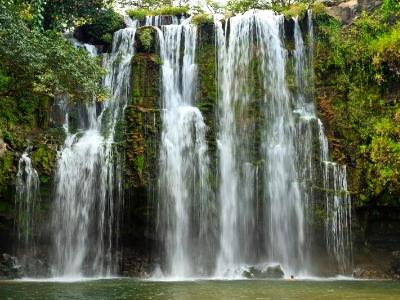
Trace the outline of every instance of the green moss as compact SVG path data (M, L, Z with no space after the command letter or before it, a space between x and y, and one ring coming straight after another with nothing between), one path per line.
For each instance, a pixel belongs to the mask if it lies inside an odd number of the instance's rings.
M15 173L15 168L13 171L13 156L10 152L6 151L0 154L0 195L7 187L7 186L12 178L12 173Z
M162 65L163 64L162 60L160 56L156 54L152 54L151 56L150 54L150 58L155 64L159 65Z
M132 100L126 111L127 130L126 153L126 159L127 159L125 171L129 183L126 188L134 187L135 188L144 187L149 190L156 185L156 173L158 157L157 151L160 128L160 111L158 95L159 95L160 63L160 58L157 54L143 53L138 52L132 60Z
M56 161L56 154L54 150L50 148L46 145L40 144L37 148L33 153L32 156L32 163L37 170L38 170L40 174L49 175L51 175L54 169Z
M145 163L145 159L143 155L140 155L136 157L135 162L135 167L137 171L142 172L144 168Z

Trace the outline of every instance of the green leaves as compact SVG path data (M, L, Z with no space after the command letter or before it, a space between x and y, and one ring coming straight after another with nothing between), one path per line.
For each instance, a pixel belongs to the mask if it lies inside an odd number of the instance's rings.
M77 49L59 33L48 31L42 33L38 31L29 29L26 24L15 16L2 12L0 15L0 24L2 29L0 33L0 67L6 71L13 79L15 90L30 90L35 93L49 96L53 96L57 94L67 94L76 100L93 100L93 98L100 97L104 93L99 84L104 73L98 61L92 58L82 49Z
M117 31L125 26L123 20L122 16L121 16L111 9L106 9L99 12L97 16L85 25L83 25L88 27L87 32L95 39L108 44L111 44L112 40L112 36L115 31Z
M89 21L98 15L103 9L111 7L113 0L84 0L86 1L78 0L54 0L45 2L44 9L44 29L54 29L59 30L68 29L86 22Z
M322 84L330 94L330 101L334 109L335 124L331 126L335 133L335 138L343 148L337 156L346 156L349 160L357 162L356 170L360 171L358 180L359 188L364 200L375 201L380 204L387 205L400 198L400 91L398 87L398 82L400 74L400 21L396 23L392 17L399 13L395 10L390 12L380 9L370 14L364 12L357 18L351 26L344 28L337 22L331 19L317 17L318 24L316 70Z

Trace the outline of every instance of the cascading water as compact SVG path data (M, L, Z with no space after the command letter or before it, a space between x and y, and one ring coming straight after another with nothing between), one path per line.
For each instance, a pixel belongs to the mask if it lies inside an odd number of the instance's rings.
M351 231L351 198L347 190L347 178L346 165L340 165L332 162L324 161L324 186L327 190L326 195L326 212L327 216L326 221L326 239L328 251L333 255L338 267L338 271L343 274L351 271L352 254Z
M23 250L24 256L29 255L35 255L34 233L36 235L35 219L37 215L36 211L38 207L40 198L39 191L40 183L38 173L32 166L31 160L29 157L29 153L32 147L28 147L19 160L16 185L16 192L15 205L18 212L18 218L17 222L18 232L19 248Z
M318 133L320 145L320 158L323 177L323 188L325 189L326 209L326 220L325 224L326 228L326 244L328 251L334 258L337 264L339 273L347 273L351 270L352 258L351 220L351 198L348 191L347 180L347 170L346 165L342 165L329 161L329 154L328 141L325 135L323 125L321 120L317 119L318 123ZM309 34L309 45L310 51L308 64L313 68L312 62L314 45L313 34L312 12L310 9L307 14L307 22ZM313 72L310 73L312 86L313 89Z
M327 249L334 258L338 267L338 271L343 274L350 270L352 254L351 237L351 199L347 187L347 177L346 166L329 161L329 150L328 141L324 131L324 127L321 121L315 117L315 109L311 107L313 112L311 120L317 120L319 144L320 149L319 159L321 163L318 167L322 174L323 189L325 190L326 220L325 224L326 230L326 243ZM313 70L313 50L314 46L313 33L312 12L310 9L307 14L307 22L309 37L309 55L304 65L308 65L310 70ZM295 18L295 29L294 27L295 40L301 40L301 33L298 18ZM314 82L313 81L313 72L310 72L309 80L304 83L309 82L307 89L312 95Z
M326 217L325 224L326 246L329 253L334 259L337 265L338 272L344 274L351 271L352 259L351 219L351 198L347 186L347 172L346 165L340 165L334 162L329 161L329 152L328 141L325 135L322 122L318 119L320 150L320 157L323 180L323 188L326 190L325 195Z
M52 220L55 244L55 258L53 268L53 275L65 277L90 276L107 276L114 272L115 262L114 248L118 237L118 216L122 200L121 158L113 146L118 121L123 115L128 100L130 88L130 81L131 59L134 53L134 40L136 29L136 22L130 22L128 27L114 33L112 52L105 55L103 64L107 72L103 84L111 93L112 98L104 102L98 115L99 106L94 103L87 104L79 110L84 113L79 114L76 133L69 129L67 114L65 126L67 136L64 147L59 154L57 165L56 182L56 196Z
M313 127L323 124L316 118L313 97L312 47L313 41L311 11L308 22L310 50L306 51L298 19L294 17L294 31L293 72L295 80L295 90L290 92L287 81L288 51L284 48L283 17L269 11L252 11L230 18L223 29L221 22L216 21L219 89L219 124L218 141L220 182L219 189L220 219L220 252L217 260L216 275L221 276L230 275L237 266L262 262L280 263L285 271L296 274L309 274L311 270L310 259L310 240L306 218L313 196L314 169L323 170L325 187L332 185L335 191L347 191L345 168L335 168L327 175L326 168L315 164L313 153ZM327 239L336 253L348 257L345 244L351 241L345 233L349 223L349 197L333 200L327 195L327 209L333 217L327 220ZM319 137L321 142L320 159L325 164L328 159L326 138L320 125Z
M208 211L207 202L211 200L211 196L207 181L209 170L209 163L208 152L205 135L206 129L202 115L198 108L194 107L197 75L197 66L195 62L197 35L197 28L187 21L180 25L171 25L163 26L159 32L160 51L163 63L162 68L162 131L160 157L160 168L159 189L160 193L159 220L159 230L163 240L166 259L165 274L172 277L188 277L202 273L205 264L203 260L207 251L206 236L208 231L203 228L207 221L205 215ZM180 66L181 58L183 62Z
M146 16L144 22L144 26L151 26L160 27L163 25L167 25L171 24L176 25L181 24L184 19L184 17L183 16L180 20L178 17L174 16L165 16L160 15L156 16Z
M240 262L245 245L251 245L251 240L254 224L251 219L253 206L248 202L253 199L254 189L253 191L254 182L250 182L254 177L254 167L251 163L250 150L251 145L250 140L254 130L254 124L245 123L246 114L245 107L250 103L249 85L246 81L251 73L249 67L252 56L249 42L252 38L251 17L247 16L238 16L230 19L230 33L228 42L220 22L216 22L218 55L219 104L219 133L218 138L220 183L219 190L220 212L220 251L217 261L217 275L222 276L227 269L234 267ZM237 119L243 119L244 124L241 128Z
M292 99L285 81L286 51L283 46L282 37L283 17L269 11L249 12L229 19L229 29L223 33L222 26L217 21L220 100L219 154L221 181L219 195L221 220L220 249L216 273L222 275L226 271L239 264L252 263L262 258L281 263L285 269L294 269L302 263L302 249L304 245L304 209L299 185L297 181L298 171L295 167L296 155L294 142L296 137L295 122L292 110ZM255 174L257 164L261 164L263 185L263 212L254 211L254 207L262 208L254 202L256 194L254 176L249 176L249 172ZM260 110L260 118L265 123L258 131L250 116L256 108ZM255 85L254 73L257 73L262 96L257 96L259 92L252 89ZM256 230L254 220L260 213L263 219ZM251 138L255 136L259 130L260 138L259 145L254 144ZM257 247L264 257L255 257ZM254 233L260 231L259 237Z

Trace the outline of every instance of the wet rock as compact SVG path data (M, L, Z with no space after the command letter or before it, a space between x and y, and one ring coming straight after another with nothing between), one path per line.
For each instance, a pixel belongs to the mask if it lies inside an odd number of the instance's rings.
M358 1L359 11L365 10L369 12L371 12L380 6L383 2L383 0L356 0Z
M0 258L0 278L14 279L21 278L22 278L24 274L22 266L18 264L18 262L16 258L8 254L5 253L4 252Z
M150 253L143 253L143 252L125 248L123 256L121 256L121 264L120 269L121 275L127 277L146 278L150 277L150 273L151 275L157 267L159 263L158 261L155 261L153 257L151 257Z
M274 266L269 266L265 268L263 268L255 266L250 267L250 268L242 273L242 276L246 278L265 279L280 279L284 277L284 273L280 265L276 265Z
M359 279L389 279L390 277L384 272L379 270L373 269L366 267L358 267L354 269L353 273L353 277Z
M51 275L49 263L46 260L34 257L31 258L27 258L25 263L24 266L24 272L25 276L32 277L48 277Z
M329 7L326 9L326 13L331 16L342 22L342 24L347 25L351 24L356 16L358 11L358 4L357 0L351 0L349 1L343 2L336 6Z

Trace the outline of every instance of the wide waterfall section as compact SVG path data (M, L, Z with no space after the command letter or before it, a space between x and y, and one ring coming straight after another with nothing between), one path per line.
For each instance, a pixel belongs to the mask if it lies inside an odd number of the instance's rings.
M195 107L196 99L197 66L195 62L197 38L197 27L191 24L189 19L179 24L163 25L158 32L161 58L163 62L162 69L162 130L160 155L159 196L158 228L163 245L166 260L163 269L164 275L177 278L185 278L193 276L206 275L207 239L207 223L208 203L211 199L211 192L207 181L209 174L209 164L208 149L206 141L206 126L202 115L199 109Z
M103 64L107 72L103 84L110 92L111 98L105 101L100 107L94 103L83 105L79 109L80 113L77 124L77 130L71 130L69 125L67 112L65 127L67 135L64 147L59 153L56 176L55 201L53 209L52 223L55 245L54 262L52 268L53 277L109 276L116 272L116 263L115 250L118 238L119 212L123 200L122 195L121 159L113 147L117 124L125 109L128 101L130 86L131 59L134 53L134 40L136 29L136 22L131 22L127 28L114 33L112 50L111 54L105 54Z
M328 162L327 141L320 122L315 115L315 106L313 96L313 34L311 11L308 12L308 44L304 42L298 18L294 18L292 59L295 88L289 88L288 79L289 51L285 46L284 17L271 11L251 11L228 19L224 28L220 20L215 22L217 44L219 101L218 112L219 187L218 198L220 209L220 247L215 274L220 277L233 276L243 267L256 264L269 265L280 264L286 274L311 275L314 269L310 258L312 237L308 222L311 214L310 208L315 200L313 186L318 180L318 174L322 174L322 186L326 191L326 208L328 216L326 223L327 247L332 250L338 265L346 264L344 257L349 257L351 205L347 190L345 167L329 167L338 165ZM320 155L316 160L313 139L316 134L320 141ZM345 268L339 267L343 273Z
M306 276L314 274L313 249L314 238L312 229L313 207L322 203L325 210L325 246L337 273L346 274L351 270L352 257L351 230L351 198L348 192L346 166L330 161L328 142L322 122L318 119L314 101L313 47L314 42L311 10L305 22L293 17L293 36L288 43L284 30L284 17L272 11L250 11L228 19L223 22L215 18L215 47L218 96L216 100L215 115L217 153L214 161L207 138L207 121L199 109L198 88L199 82L197 56L200 29L188 19L162 16L146 17L142 25L155 27L158 34L158 48L162 63L160 95L162 129L160 138L157 207L157 234L162 246L160 251L162 278L182 279L202 277L237 278L252 266L262 269L279 264L286 275ZM131 68L138 22L128 19L127 27L114 33L111 53L103 54L103 65L107 72L102 85L110 91L110 97L101 103L76 104L63 102L66 140L58 155L54 192L55 196L50 225L54 242L52 276L61 278L108 277L117 273L120 216L123 205L123 164L125 157L118 149L118 131L131 95ZM21 248L34 248L35 223L24 215L34 215L39 198L39 175L32 167L28 148L19 161L15 204L19 212L18 229ZM94 56L98 55L96 46L77 44Z

